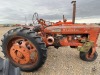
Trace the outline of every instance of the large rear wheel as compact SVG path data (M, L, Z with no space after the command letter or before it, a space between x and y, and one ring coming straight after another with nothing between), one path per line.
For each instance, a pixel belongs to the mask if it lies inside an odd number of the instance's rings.
M43 65L45 61L47 56L46 52L46 50L47 52L46 47L41 38L42 37L40 37L33 31L29 29L25 28L15 28L17 29L13 29L9 31L5 34L3 39L2 42L2 46L3 52L7 58L9 58L11 63L16 66L20 67L22 70L27 71L37 70L39 68Z

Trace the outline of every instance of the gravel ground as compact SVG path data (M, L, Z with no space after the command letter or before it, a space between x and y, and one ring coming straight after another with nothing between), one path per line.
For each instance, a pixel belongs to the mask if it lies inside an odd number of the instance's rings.
M48 50L48 56L46 61L44 65L38 70L34 72L27 72L29 73L25 72L21 72L21 75L100 75L100 36L99 36L98 40L97 44L98 43L97 51L98 53L98 57L95 61L91 62L87 62L83 61L79 58L79 51L76 50L78 49L73 49L69 47L61 47L58 49L53 48L55 47L49 47ZM3 34L9 30L10 29L12 28L10 27L3 27L5 28L0 27L0 39L2 38ZM4 57L3 53L0 52L0 56L3 58L4 58L3 55ZM0 51L2 50L0 46ZM1 45L1 41L0 43Z

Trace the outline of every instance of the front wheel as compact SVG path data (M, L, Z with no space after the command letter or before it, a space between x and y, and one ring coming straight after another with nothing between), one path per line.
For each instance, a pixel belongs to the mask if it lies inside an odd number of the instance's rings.
M80 58L84 61L92 62L92 61L96 60L97 56L98 56L97 52L93 53L95 54L91 56L92 50L91 48L88 52L80 52Z

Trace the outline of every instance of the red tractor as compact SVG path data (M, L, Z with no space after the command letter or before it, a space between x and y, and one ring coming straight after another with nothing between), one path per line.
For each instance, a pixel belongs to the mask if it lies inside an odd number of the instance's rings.
M53 47L57 48L65 46L70 46L72 48L77 48L80 52L80 54L79 55L82 60L92 62L90 61L94 61L97 57L97 53L96 50L97 44L96 44L100 31L100 27L98 26L85 25L79 24L74 24L75 20L75 15L76 3L77 2L73 1L73 18L72 22L67 22L63 15L63 22L61 21L55 23L51 23L47 24L45 20L41 19L38 19L38 14L35 13L33 16L34 17L33 20L34 24L37 26L29 26L17 28L9 30L6 34L4 34L2 41L2 46L3 52L5 56L5 57L9 58L10 62L14 65L20 67L22 70L27 71L36 70L42 66L44 64L47 57L47 47L50 46L55 46ZM35 24L36 21L38 22L38 24ZM34 19L36 19L37 20L35 21Z

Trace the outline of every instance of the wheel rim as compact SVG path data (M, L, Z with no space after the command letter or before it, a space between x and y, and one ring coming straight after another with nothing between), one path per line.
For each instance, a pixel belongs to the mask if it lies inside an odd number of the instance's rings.
M8 54L12 60L18 64L23 64L21 65L30 64L34 65L38 60L38 53L36 48L35 45L28 40L23 38L24 37L15 37L17 38L13 38L9 43L7 47L9 50Z
M90 60L93 59L94 55L92 55L89 53L87 53L86 56L86 58Z

